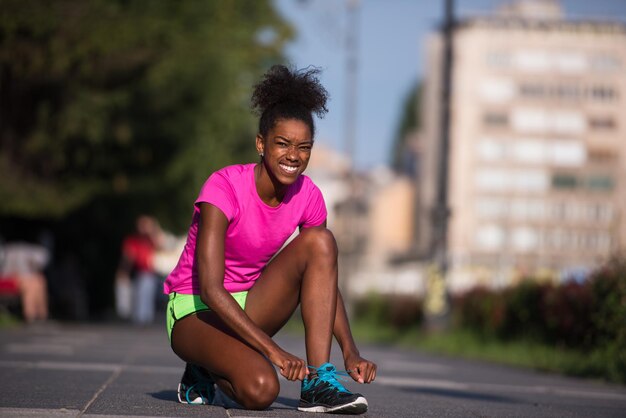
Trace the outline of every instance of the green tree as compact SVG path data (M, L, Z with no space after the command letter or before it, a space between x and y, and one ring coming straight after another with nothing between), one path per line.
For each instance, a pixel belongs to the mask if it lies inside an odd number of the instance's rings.
M121 236L132 228L134 217L141 212L152 213L169 229L181 233L189 223L192 203L202 183L212 171L230 163L252 161L256 156L254 147L255 123L248 107L252 86L268 66L282 61L283 46L294 34L274 9L271 0L244 1L116 0L0 0L0 233L7 239L21 236L25 225L49 228L56 235L57 251L77 257L94 309L109 303Z
M422 87L421 83L415 83L410 89L404 100L402 111L398 124L394 138L392 153L392 167L398 172L402 172L406 170L406 145L410 134L416 131L420 128L420 108Z
M167 194L169 201L189 200L210 171L220 166L252 156L254 127L247 104L251 86L265 67L281 58L280 51L292 32L275 12L268 1L247 1L61 0L57 1L1 0L0 5L0 80L2 89L0 115L0 214L35 218L64 216L104 195L136 196L181 225L180 207L165 207L163 196Z

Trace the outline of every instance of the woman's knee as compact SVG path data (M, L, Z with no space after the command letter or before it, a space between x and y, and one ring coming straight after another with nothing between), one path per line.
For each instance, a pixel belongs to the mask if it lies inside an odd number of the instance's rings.
M319 227L315 228L305 228L301 233L302 238L306 244L307 248L317 255L327 256L332 258L336 258L338 252L336 240L332 232L326 228Z
M236 389L238 396L238 401L245 409L258 410L268 409L278 396L280 389L279 381L276 374L272 368L271 372L253 374L246 379L245 383Z

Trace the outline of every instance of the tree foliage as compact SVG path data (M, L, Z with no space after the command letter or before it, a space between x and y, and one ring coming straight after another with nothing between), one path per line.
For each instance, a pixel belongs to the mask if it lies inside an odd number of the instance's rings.
M422 83L415 83L410 89L405 97L400 118L396 130L392 152L392 167L398 172L402 172L406 171L406 151L407 141L412 133L416 132L421 127L420 112L422 88Z
M251 86L265 68L281 58L281 49L292 32L272 8L270 1L77 0L0 0L0 7L0 152L0 214L33 218L61 218L106 195L139 200L179 226L187 220L179 202L189 203L208 173L218 167L253 156L254 125L248 107Z
M292 30L274 10L271 0L223 0L217 1L169 0L0 0L0 235L6 240L32 238L44 229L55 236L55 259L77 264L89 298L90 310L95 313L110 305L114 272L118 261L121 237L132 229L135 216L140 213L154 214L168 230L181 233L189 223L193 201L202 183L212 171L227 164L250 161L256 157L254 143L256 126L248 105L252 87L269 66L282 61L283 46L292 36Z

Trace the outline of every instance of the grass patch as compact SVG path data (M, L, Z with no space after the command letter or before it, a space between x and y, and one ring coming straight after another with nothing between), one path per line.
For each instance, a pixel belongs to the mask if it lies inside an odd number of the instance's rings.
M355 340L362 342L384 344L423 351L434 354L482 361L588 378L598 378L623 384L621 375L615 375L609 357L616 354L598 350L587 353L569 348L549 345L529 340L521 339L506 341L465 330L452 330L441 332L426 332L417 326L401 329L373 323L368 320L351 320L351 327ZM304 330L300 316L295 314L282 330L288 333L303 336Z
M0 310L0 328L7 328L16 326L22 322L17 318L9 313L5 311Z
M355 338L363 342L384 343L407 348L418 349L430 353L498 363L508 365L583 377L610 378L606 373L606 354L599 351L588 353L562 347L552 346L531 341L520 340L504 341L491 337L485 337L469 331L456 330L441 332L426 332L416 327L403 330L399 330L388 327L377 326L361 321L353 321L352 328Z

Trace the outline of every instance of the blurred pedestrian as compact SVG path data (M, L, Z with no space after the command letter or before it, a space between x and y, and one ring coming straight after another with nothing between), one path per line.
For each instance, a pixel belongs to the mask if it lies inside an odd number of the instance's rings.
M15 279L18 285L23 317L26 322L45 321L48 317L48 294L47 283L44 270L50 260L50 253L43 245L24 242L11 242L2 246L3 254L1 266L1 276Z
M159 247L162 240L162 233L158 222L152 216L142 215L136 219L136 231L123 240L120 263L117 272L115 286L117 312L120 317L126 319L130 318L136 324L143 325L152 323L154 319L158 278L154 268L154 258L155 252Z
M185 403L211 403L215 393L215 383L227 395L247 409L265 409L275 400L279 392L279 380L273 364L287 380L302 380L299 410L313 412L364 413L368 403L361 394L349 392L337 379L340 373L329 361L332 337L336 338L341 346L347 374L360 383L369 383L375 379L376 365L361 357L352 336L343 302L337 286L337 247L333 235L326 227L327 212L321 192L310 179L302 174L307 166L313 145L314 129L313 113L322 116L326 111L327 92L317 79L318 69L290 70L283 66L273 66L255 88L251 102L260 115L256 146L260 159L259 163L228 166L212 174L202 188L196 201L186 244L176 267L166 279L164 289L169 296L168 313L168 330L173 350L187 365L178 389L179 401ZM306 333L305 340L308 363L278 346L271 338L287 321L300 303ZM301 233L281 250L297 227Z

